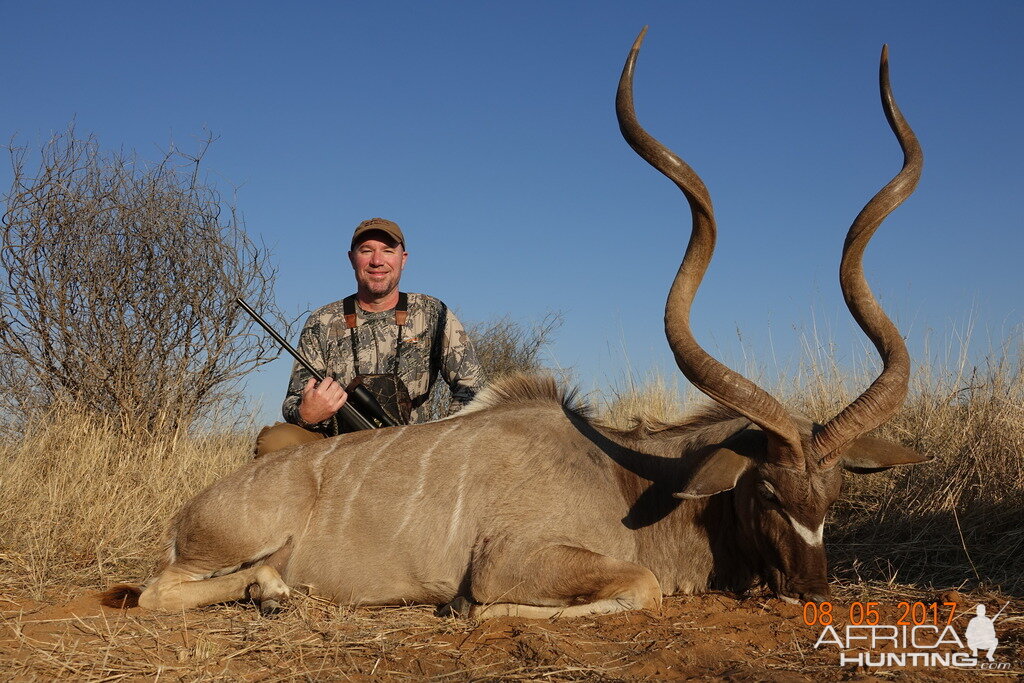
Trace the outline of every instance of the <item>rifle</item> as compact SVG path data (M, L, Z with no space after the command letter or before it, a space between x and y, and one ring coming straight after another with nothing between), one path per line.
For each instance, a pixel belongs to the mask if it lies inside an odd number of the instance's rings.
M379 428L399 425L384 410L374 395L361 385L351 385L347 390L349 398L336 414L351 431ZM324 375L317 370L240 297L235 300L237 305L247 313L286 351L319 382L324 381ZM362 410L357 409L352 403L356 403Z

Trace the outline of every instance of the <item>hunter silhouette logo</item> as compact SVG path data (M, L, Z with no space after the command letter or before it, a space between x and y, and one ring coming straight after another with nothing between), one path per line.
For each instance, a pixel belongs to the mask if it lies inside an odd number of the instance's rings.
M994 661L993 654L998 644L998 639L995 632L994 621L998 619L1006 605L992 618L986 617L986 606L980 602L976 607L976 615L969 623L965 632L965 638L973 656L977 659L979 650L987 650L986 657L989 662Z

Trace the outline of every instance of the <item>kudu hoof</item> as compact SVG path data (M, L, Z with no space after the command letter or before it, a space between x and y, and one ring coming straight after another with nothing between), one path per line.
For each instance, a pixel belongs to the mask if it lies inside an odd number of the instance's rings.
M262 616L267 617L275 615L283 611L283 607L279 601L275 599L266 599L259 602L259 609Z
M435 613L436 616L441 617L468 618L470 616L473 603L463 596L459 596L450 602L439 607Z

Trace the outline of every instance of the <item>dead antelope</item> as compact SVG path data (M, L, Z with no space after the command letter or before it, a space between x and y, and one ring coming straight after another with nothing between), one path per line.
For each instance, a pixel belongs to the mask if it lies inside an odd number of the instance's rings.
M865 281L861 262L866 244L884 218L914 191L923 162L918 142L892 99L884 49L879 74L883 108L906 157L902 171L868 203L849 229L839 275L848 307L883 359L882 373L863 394L823 426L791 413L754 383L721 365L697 344L688 322L691 304L712 255L716 231L709 194L695 171L641 128L634 114L631 83L643 32L632 47L618 86L617 111L623 135L636 152L681 188L691 207L693 227L686 253L667 299L665 325L668 341L685 376L717 404L675 425L642 424L631 430L614 429L588 418L586 411L548 379L519 376L495 382L458 416L434 423L359 432L277 453L241 468L187 502L171 524L164 568L141 590L115 586L104 597L109 605L134 596L143 607L173 611L252 596L269 612L298 585L342 604L435 603L472 616L572 616L656 607L665 594L701 592L709 588L743 591L761 581L783 599L821 600L828 595L823 532L825 513L840 493L842 468L860 474L928 460L906 447L863 435L891 417L908 391L909 358L899 332L880 307Z

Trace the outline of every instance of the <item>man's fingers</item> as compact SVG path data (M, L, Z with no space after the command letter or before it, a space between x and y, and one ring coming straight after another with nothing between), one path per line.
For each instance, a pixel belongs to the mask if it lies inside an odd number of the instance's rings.
M332 377L326 377L317 387L317 392L322 396L332 396L342 389L340 386Z
M341 408L347 401L347 392L342 389L336 403L335 410L336 411Z
M337 384L324 393L323 397L335 410L341 406L345 402L347 395L343 388L342 388Z
M303 391L299 407L300 417L306 422L313 424L318 423L330 417L340 409L346 401L347 394L342 386L330 376L317 384L316 378L310 378Z
M315 378L310 378L304 389L302 401L318 412L325 409L335 412L347 401L347 394L342 385L331 377L327 377L317 385Z
M304 393L314 392L324 396L332 387L341 387L332 377L327 377L323 380L319 382L314 377L310 377L305 386L303 392Z

